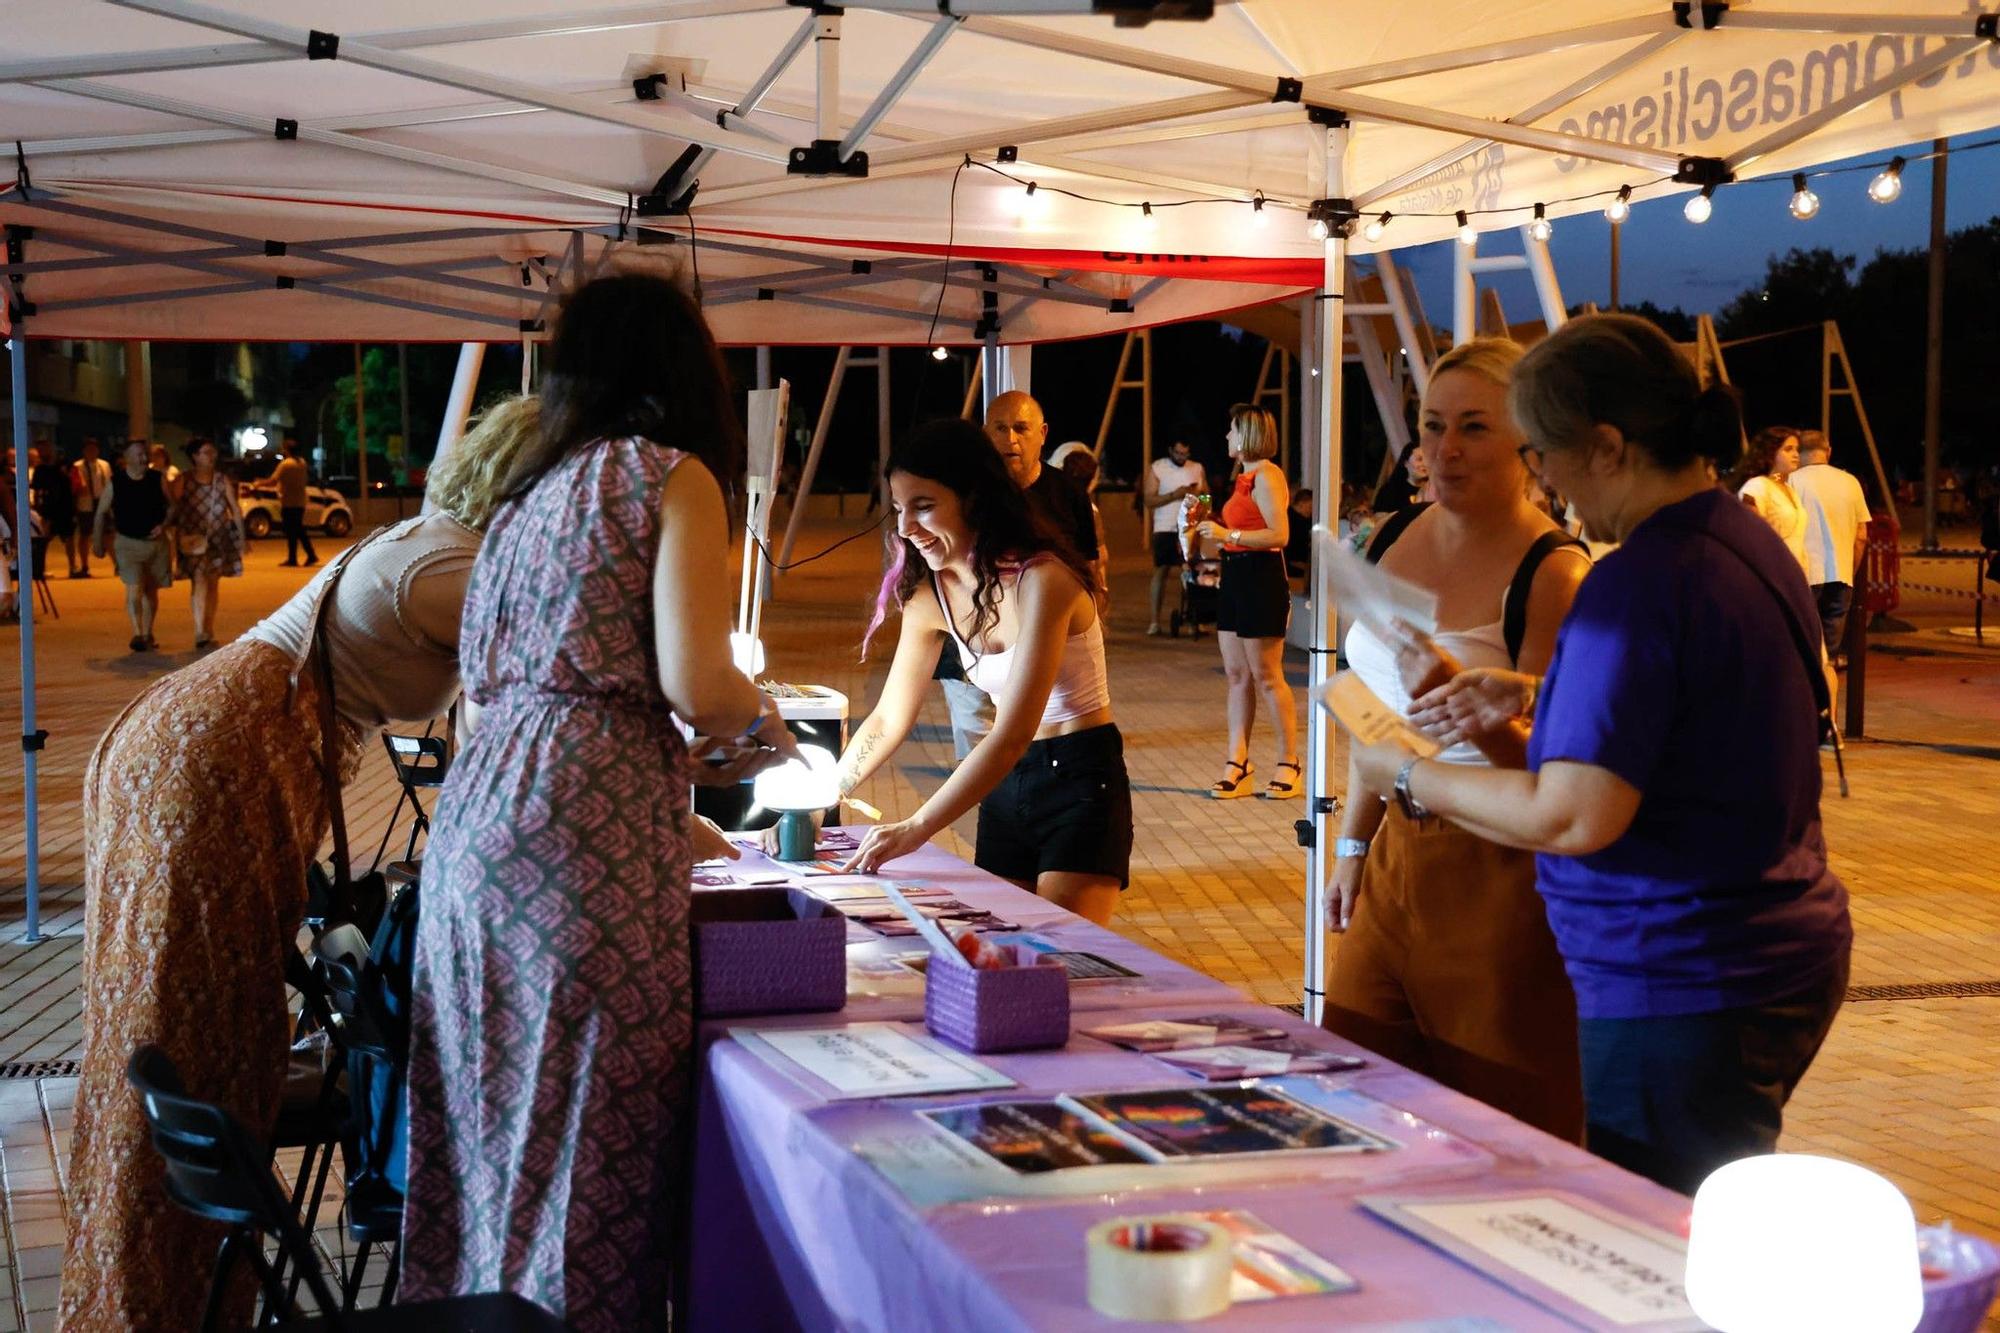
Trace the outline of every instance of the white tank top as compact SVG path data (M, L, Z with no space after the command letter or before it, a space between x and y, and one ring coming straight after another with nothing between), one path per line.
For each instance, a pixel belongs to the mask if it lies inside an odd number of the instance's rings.
M1089 628L1066 639L1060 666L1041 717L1040 726L1069 722L1109 708L1110 700L1101 619L1094 618ZM934 574L933 587L954 643L961 654L966 679L988 695L997 697L1010 678L1017 645L977 654L959 634Z
M1350 630L1344 647L1349 668L1386 704L1400 714L1406 712L1412 701L1401 680L1393 652L1379 635L1359 621ZM1507 650L1502 619L1489 624L1465 630L1441 631L1433 636L1435 642L1466 668L1485 667L1511 669L1514 665ZM1491 762L1470 741L1462 741L1441 752L1436 759L1448 763L1482 766Z

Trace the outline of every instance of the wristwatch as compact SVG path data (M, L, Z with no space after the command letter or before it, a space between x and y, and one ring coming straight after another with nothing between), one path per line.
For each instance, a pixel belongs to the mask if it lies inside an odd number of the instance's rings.
M1366 858L1371 843L1366 839L1341 837L1336 840L1335 850L1337 859L1356 858Z
M1232 545L1241 545L1241 529L1232 529L1229 533L1229 543Z
M1399 770L1394 783L1394 795L1404 815L1413 820L1421 820L1429 817L1431 812L1413 797L1410 790L1410 782L1413 769L1420 762L1420 758L1413 756L1404 763Z

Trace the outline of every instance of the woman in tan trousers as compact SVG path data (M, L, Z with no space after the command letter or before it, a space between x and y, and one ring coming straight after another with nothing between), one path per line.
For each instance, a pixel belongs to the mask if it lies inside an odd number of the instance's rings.
M1575 1002L1536 890L1533 854L1501 847L1443 821L1410 816L1393 792L1372 790L1351 769L1334 875L1343 932L1324 1009L1327 1028L1568 1141L1581 1139L1582 1114ZM1557 631L1589 566L1587 554L1530 501L1523 437L1506 410L1506 388L1522 348L1505 339L1477 339L1441 357L1422 403L1419 440L1437 500L1384 521L1368 553L1386 570L1437 595L1437 631L1433 637L1404 629L1386 636L1358 623L1345 643L1350 668L1397 712L1465 668L1502 667L1539 675L1548 665ZM1474 742L1442 734L1446 762L1522 767L1527 731L1518 727Z

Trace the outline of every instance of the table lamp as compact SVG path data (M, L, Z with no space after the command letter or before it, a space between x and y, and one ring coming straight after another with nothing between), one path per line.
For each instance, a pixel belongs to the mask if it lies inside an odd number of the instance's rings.
M742 673L754 681L763 674L766 663L764 647L760 639L753 635L742 631L732 631L729 636L733 663Z
M1723 1333L1774 1333L1810 1329L1818 1333L1911 1333L1924 1314L1924 1299L1914 1216L1907 1200L1891 1182L1861 1166L1820 1156L1787 1153L1746 1158L1723 1166L1705 1179L1694 1198L1686 1270L1686 1294L1695 1315Z
M791 760L756 775L752 791L757 805L778 812L779 860L810 861L815 852L815 832L811 816L839 802L837 766L834 755L824 747L808 745L800 747L801 760Z

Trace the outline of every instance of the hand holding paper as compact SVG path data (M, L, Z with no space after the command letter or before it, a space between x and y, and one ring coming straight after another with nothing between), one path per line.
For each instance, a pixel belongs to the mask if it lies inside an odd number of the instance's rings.
M1316 701L1330 712L1353 736L1358 746L1388 745L1408 754L1426 758L1436 755L1441 748L1437 742L1417 729L1380 699L1353 672L1342 672L1315 694Z

